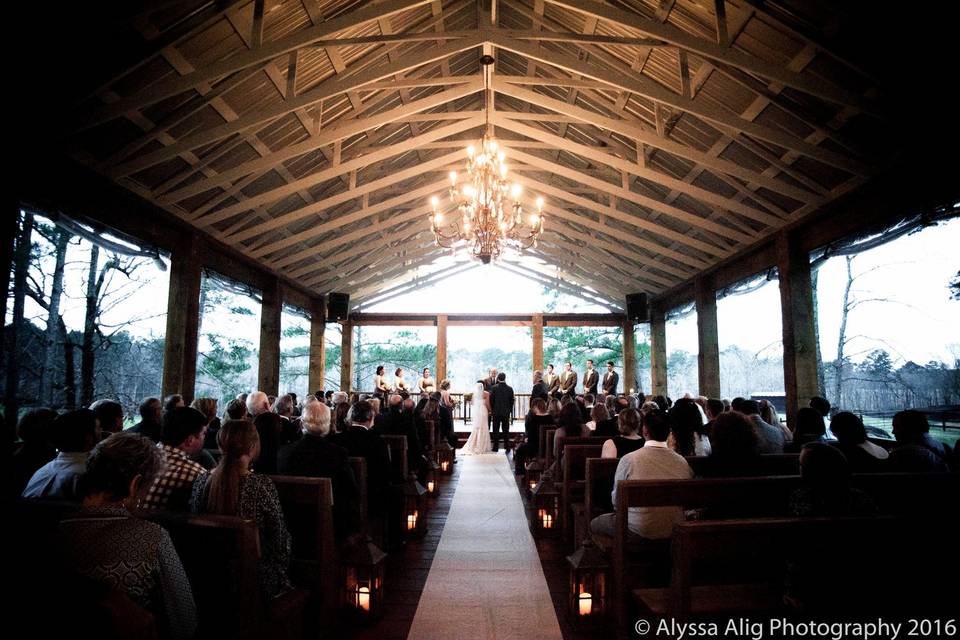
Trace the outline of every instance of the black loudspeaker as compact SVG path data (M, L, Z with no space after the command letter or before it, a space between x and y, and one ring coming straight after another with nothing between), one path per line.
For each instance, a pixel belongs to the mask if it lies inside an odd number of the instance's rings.
M339 322L347 319L349 312L349 294L332 292L328 295L327 310L327 322Z
M649 305L646 293L637 293L635 294L628 294L626 298L627 308L627 317L635 323L640 323L649 322L650 318L649 313Z

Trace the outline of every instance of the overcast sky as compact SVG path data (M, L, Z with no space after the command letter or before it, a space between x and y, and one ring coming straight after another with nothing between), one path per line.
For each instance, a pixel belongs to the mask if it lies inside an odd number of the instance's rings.
M960 355L960 301L951 300L947 285L960 268L960 218L859 255L853 262L854 274L866 273L855 282L854 295L860 298L884 298L887 302L869 302L859 306L849 317L848 336L858 336L848 346L848 353L857 361L873 348L886 348L899 362L939 360L951 362ZM548 301L542 285L493 266L480 266L426 288L371 307L367 311L476 313L543 311ZM782 349L778 285L774 282L751 294L727 297L717 303L721 350L733 343L751 351L769 350L772 354ZM165 328L168 274L150 265L142 272L152 280L140 289L122 306L104 317L108 323L118 322L128 315L159 316L138 323L133 333L162 335ZM819 281L821 346L825 360L835 358L845 274L844 260L836 257L821 267ZM86 248L72 246L68 255L67 287L71 297L64 300L62 310L67 327L81 329L83 321L82 283L85 275ZM474 328L457 341L478 351L493 343L506 350L531 348L525 336L519 333ZM668 325L668 350L679 349L697 352L695 316ZM563 295L556 311L605 312L603 307ZM255 315L235 328L257 345L258 322ZM527 269L556 278L558 269L526 258ZM26 316L41 319L45 315L37 305L28 301Z

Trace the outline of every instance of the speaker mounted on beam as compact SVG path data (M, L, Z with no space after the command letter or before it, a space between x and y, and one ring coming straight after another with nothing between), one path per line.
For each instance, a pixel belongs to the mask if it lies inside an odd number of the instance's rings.
M650 321L650 312L647 293L635 293L626 295L627 315L630 320L635 323L645 323Z
M345 293L340 293L332 292L328 294L327 307L327 322L340 322L348 319L349 311L349 294Z

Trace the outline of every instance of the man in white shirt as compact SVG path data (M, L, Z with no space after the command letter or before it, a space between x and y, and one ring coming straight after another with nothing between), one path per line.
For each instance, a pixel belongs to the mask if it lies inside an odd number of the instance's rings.
M644 422L643 428L644 446L636 451L626 454L619 462L615 476L612 495L613 505L617 504L617 485L622 480L652 480L691 479L694 474L685 459L670 449L666 442L670 432L670 421L663 412L652 412ZM633 542L670 539L674 524L683 521L683 510L679 505L662 507L630 507L628 518L628 534ZM591 523L591 530L599 535L613 536L615 532L615 512L595 517Z

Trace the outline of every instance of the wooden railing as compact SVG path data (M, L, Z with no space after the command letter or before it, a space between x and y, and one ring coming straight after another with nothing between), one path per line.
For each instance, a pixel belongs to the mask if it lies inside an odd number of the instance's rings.
M454 403L453 415L454 420L466 421L470 421L471 417L472 403L472 394L460 393L449 393L450 396ZM526 415L529 410L531 393L515 393L513 416L514 420L522 420ZM359 391L359 395L373 395L373 391ZM420 394L411 392L410 397L419 400ZM464 401L467 395L471 396L471 401Z

